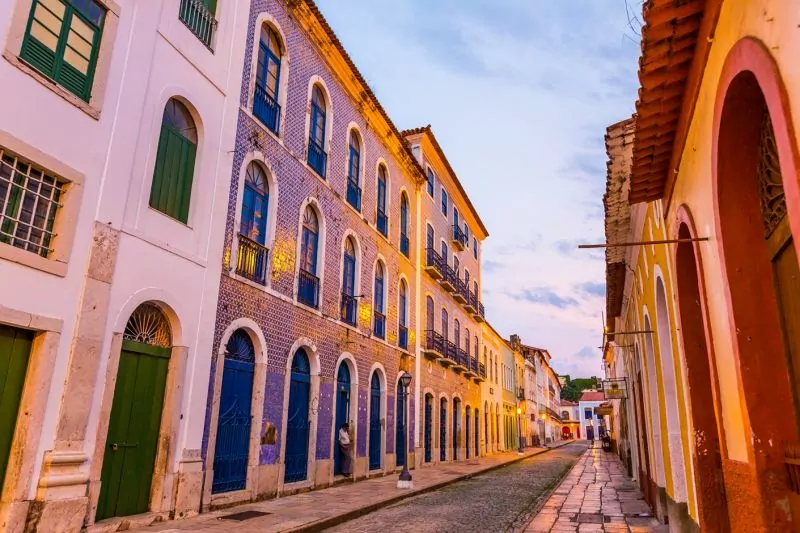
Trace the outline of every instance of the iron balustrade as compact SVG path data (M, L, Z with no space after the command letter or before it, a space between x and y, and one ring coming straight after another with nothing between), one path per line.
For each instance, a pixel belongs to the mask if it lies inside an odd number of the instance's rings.
M324 179L326 178L326 165L327 155L321 145L316 142L313 138L309 138L308 155L307 161L309 165L318 175Z
M458 277L458 273L456 271L455 276L455 285L454 298L462 303L466 302L468 298L468 292L466 283Z
M478 372L481 377L486 378L486 367L484 363L479 363L479 365Z
M400 249L401 253L407 257L409 257L410 252L409 251L409 239L407 235L403 234L401 234L400 239Z
M426 250L426 268L430 268L435 270L441 278L444 274L442 262L442 257L434 248L428 247Z
M467 351L459 348L458 351L458 363L466 369L469 369L470 359L469 355Z
M236 274L259 284L266 285L267 263L269 249L252 240L243 234L239 234L236 267Z
M319 304L319 278L303 269L300 269L298 283L298 301L313 308L318 308Z
M456 274L452 267L446 264L442 260L442 269L443 277L441 283L445 289L451 292L455 290L457 279Z
M208 8L202 0L181 0L179 12L179 18L195 35L207 48L213 52L212 41L217 25L214 14Z
M477 373L478 371L478 360L474 357L470 359L470 368L472 371Z
M425 349L429 351L433 351L438 353L444 356L446 355L445 342L446 342L443 336L434 330L426 330L425 335Z
M401 349L408 350L408 327L401 325L399 325L398 338L398 345Z
M462 229L456 225L452 225L452 241L463 250L467 245L468 239L466 235Z
M354 326L356 325L357 311L357 299L353 296L343 292L341 295L341 319L346 323Z
M347 183L347 187L346 198L348 203L360 212L361 210L361 201L362 191L359 186L358 182L349 177L348 178Z
M548 389L550 393L554 395L556 391L555 392L555 388L551 385L548 385Z
M459 359L458 358L458 349L455 344L451 342L446 340L445 343L445 351L446 349L445 357L454 363L458 363Z
M379 209L377 213L376 221L376 225L379 232L384 236L388 236L388 216L383 211Z
M481 320L485 321L485 311L484 306L482 303L478 303L478 311L475 318L480 317Z
M385 339L385 327L386 319L385 315L375 310L374 315L374 335L381 339Z
M256 84L254 92L253 111L254 116L258 119L270 130L277 135L279 130L280 120L280 106L267 91L266 88Z

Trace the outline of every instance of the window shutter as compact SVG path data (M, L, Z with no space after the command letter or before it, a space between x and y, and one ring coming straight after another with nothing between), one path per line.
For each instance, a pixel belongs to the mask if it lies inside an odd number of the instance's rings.
M188 215L195 162L196 146L171 127L162 125L157 154L150 199L150 206L173 218L184 223L188 223Z

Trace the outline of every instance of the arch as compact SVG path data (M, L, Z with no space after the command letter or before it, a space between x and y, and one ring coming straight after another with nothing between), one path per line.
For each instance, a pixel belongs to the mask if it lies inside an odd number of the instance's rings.
M738 377L745 407L745 427L749 429L748 462L754 466L753 477L759 481L758 491L746 504L752 512L753 528L776 529L789 528L791 520L788 510L779 503L789 494L783 463L783 446L772 443L797 442L800 422L798 375L791 370L800 367L800 338L797 334L798 317L788 303L797 295L799 271L793 236L800 235L800 224L797 141L792 122L788 96L777 65L764 44L748 36L735 44L725 61L718 88L713 122L712 182L718 241L734 359L738 364ZM787 405L794 405L794 421L765 415L765 406L776 406L770 412Z
M390 227L390 202L391 194L388 193L391 189L391 185L388 166L383 158L379 157L376 165L375 178L376 202L376 228L381 235L388 239Z
M309 470L311 425L308 420L311 415L311 399L312 395L311 378L311 359L305 347L299 347L288 360L290 367L288 374L290 380L286 429L284 484L307 480Z
M401 273L398 285L398 333L399 337L398 342L401 348L407 348L408 344L408 334L410 299L409 287L405 275Z
M433 435L434 431L434 395L427 387L424 393L423 432L423 462L428 464L433 462L433 448L434 440Z
M661 433L660 408L658 383L655 360L655 351L652 334L644 333L645 345L645 366L647 374L647 400L649 404L649 414L652 442L652 452L656 469L656 476L654 480L660 487L666 487L665 474L663 459ZM644 331L652 331L651 320L645 307L644 312Z
M335 421L332 428L332 443L334 452L333 471L334 476L342 474L343 455L338 445L337 434L344 424L357 419L357 401L350 400L358 397L358 376L356 362L352 355L346 352L341 354L335 368L335 380L334 405ZM353 443L357 437L357 424L351 424L350 431L354 435Z
M299 215L296 249L296 257L295 300L315 309L319 307L319 298L322 293L325 272L326 222L318 202L315 198L309 197L302 203ZM316 222L316 237L311 236L314 232L314 222Z
M639 477L640 487L645 495L646 500L654 506L654 496L652 486L655 482L651 466L651 458L650 451L652 447L649 443L649 435L647 421L647 412L646 395L642 373L647 371L642 369L642 363L640 354L639 341L634 340L634 376L632 380L634 392L635 409L637 421L636 430L638 434L638 442L639 456L643 458L640 464Z
M439 461L444 463L448 458L447 450L448 422L449 401L447 395L441 393L439 400Z
M372 471L381 469L384 463L385 437L384 425L386 409L386 395L387 385L385 371L376 363L370 373L368 419L368 470Z
M304 139L306 143L306 162L323 181L329 174L330 159L329 155L332 140L333 108L330 93L324 80L319 75L314 75L309 80L307 101L308 103L306 121L306 134Z
M254 115L266 126L268 131L280 137L281 133L281 127L285 122L290 61L290 51L287 45L286 35L277 19L269 13L262 12L256 17L253 45L250 62L248 99L247 108L252 110ZM268 53L272 46L262 47L262 41L265 36L269 42L269 35L265 35L265 30L274 32L278 44L280 48L280 55L277 59L278 68L269 70L277 70L277 83L275 92L267 90L268 83L262 84L261 65L267 63ZM267 96L277 103L277 108L268 101ZM261 86L257 93L256 85Z
M340 307L340 319L351 326L358 326L358 300L361 284L360 276L361 266L361 259L360 246L356 236L349 228L345 233L342 242L342 246L340 270L341 274Z
M364 182L365 170L365 165L367 157L365 146L364 137L359 126L354 122L351 121L347 127L346 143L347 142L345 153L349 155L347 160L348 164L345 178L353 178L352 172L356 172L356 183L361 187ZM351 162L350 156L354 148L358 151L356 159ZM351 163L355 164L351 168Z

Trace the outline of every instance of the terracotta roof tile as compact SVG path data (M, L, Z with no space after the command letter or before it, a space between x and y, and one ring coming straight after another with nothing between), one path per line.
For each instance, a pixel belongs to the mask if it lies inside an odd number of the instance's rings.
M579 401L582 402L605 401L605 397L603 392L587 391L588 392L583 392L581 396Z

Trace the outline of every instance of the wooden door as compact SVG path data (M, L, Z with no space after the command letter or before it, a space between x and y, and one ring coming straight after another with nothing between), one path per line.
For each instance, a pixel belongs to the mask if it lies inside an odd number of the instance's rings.
M3 485L14 434L33 338L33 332L0 325L0 492Z
M381 401L381 394L380 381L377 374L373 374L371 382L370 407L369 440L369 469L373 470L381 468L381 421L380 417L381 411L380 405Z
M306 480L308 471L308 453L310 430L309 410L310 400L310 365L305 351L301 349L295 355L292 363L289 398L287 422L284 482L290 483Z
M426 395L425 400L424 423L424 461L429 464L432 460L432 429L433 421L432 423L433 411L433 400L432 396Z
M396 393L396 425L395 438L396 466L404 466L405 458L405 412L405 408L403 398L403 392L401 383L398 381Z
M105 450L101 479L101 490L98 503L96 519L138 514L148 511L151 485L154 469L168 367L171 349L125 340L121 352Z

